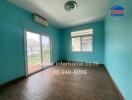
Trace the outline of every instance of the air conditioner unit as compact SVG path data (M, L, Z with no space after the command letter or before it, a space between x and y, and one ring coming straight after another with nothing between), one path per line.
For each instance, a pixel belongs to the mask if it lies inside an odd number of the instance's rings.
M38 15L34 15L34 21L38 23L47 27L48 27L48 21L44 18Z

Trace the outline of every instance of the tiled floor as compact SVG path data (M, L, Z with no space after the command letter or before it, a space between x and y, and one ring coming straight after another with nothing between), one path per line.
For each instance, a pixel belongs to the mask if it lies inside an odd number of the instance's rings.
M78 67L64 66L66 67L58 66L54 66L31 76L19 82L13 84L7 87L0 90L0 100L120 100L118 96L115 92L110 80L109 79L106 71L104 67L95 67L97 66L91 67ZM87 74L78 75L73 73L69 74L65 72L69 71L82 70L87 70Z

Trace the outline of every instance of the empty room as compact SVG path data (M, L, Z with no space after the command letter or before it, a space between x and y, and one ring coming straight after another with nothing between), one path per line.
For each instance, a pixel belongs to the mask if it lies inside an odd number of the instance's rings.
M132 100L132 46L130 45L132 41L132 0L0 0L0 100Z

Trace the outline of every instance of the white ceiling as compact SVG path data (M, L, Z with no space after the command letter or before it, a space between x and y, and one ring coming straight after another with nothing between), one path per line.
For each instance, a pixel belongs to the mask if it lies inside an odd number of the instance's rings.
M94 22L100 20L104 18L109 6L109 0L73 0L77 2L78 6L76 9L71 12L66 12L64 8L64 4L70 0L6 0L28 11L32 13L35 13L40 15L44 17L51 23L57 27L61 28L65 28L82 24L87 23Z

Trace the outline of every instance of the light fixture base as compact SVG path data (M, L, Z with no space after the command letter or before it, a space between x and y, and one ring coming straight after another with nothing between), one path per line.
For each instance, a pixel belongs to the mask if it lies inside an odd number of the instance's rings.
M77 3L74 1L70 1L66 2L66 3L64 7L67 12L71 12L73 10L77 8Z

